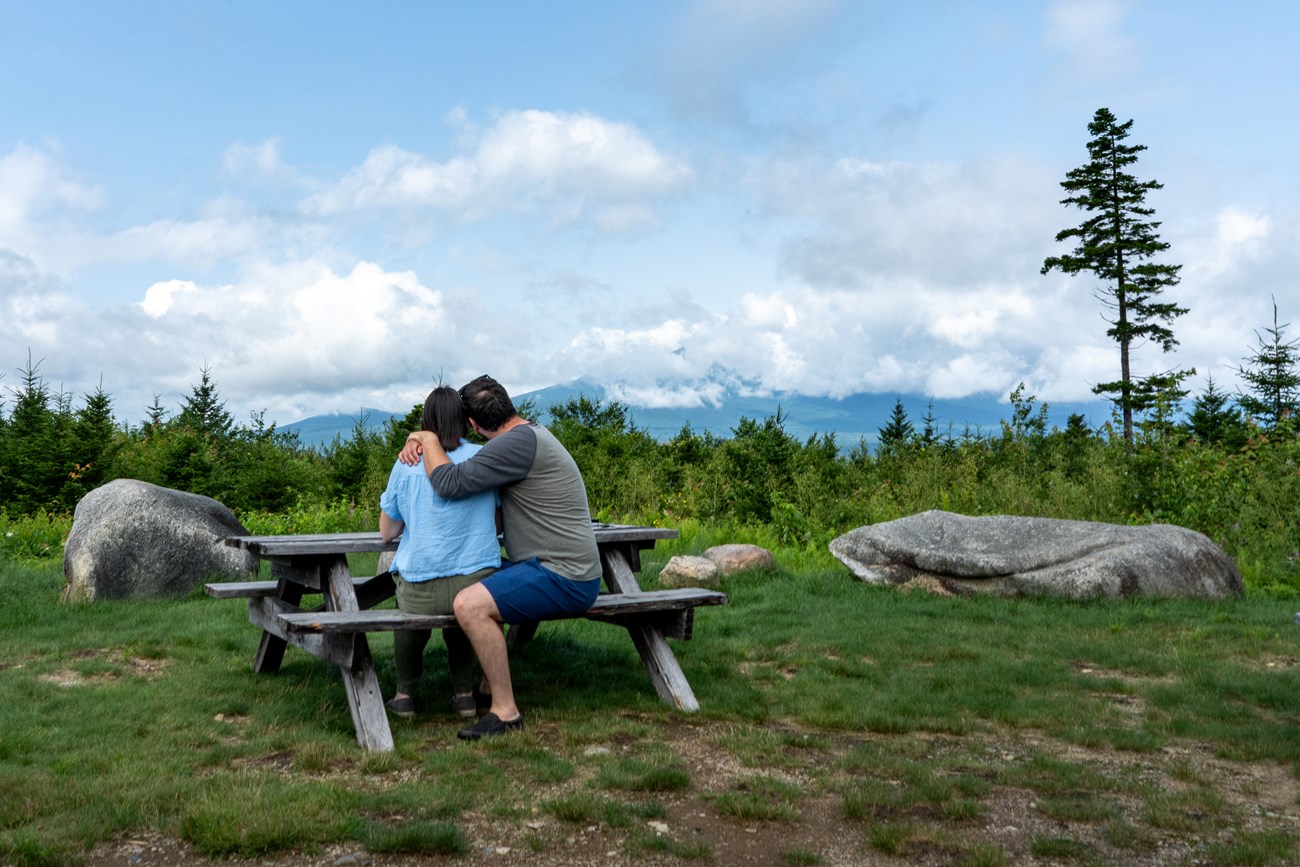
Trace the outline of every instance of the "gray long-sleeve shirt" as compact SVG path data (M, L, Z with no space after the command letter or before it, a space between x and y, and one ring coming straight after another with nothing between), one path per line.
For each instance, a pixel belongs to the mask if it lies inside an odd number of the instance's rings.
M517 562L536 557L549 570L575 580L589 580L601 577L601 568L583 478L570 454L548 429L529 421L491 439L470 460L436 467L429 475L437 494L453 499L495 488L499 489L503 513L505 547L510 560Z

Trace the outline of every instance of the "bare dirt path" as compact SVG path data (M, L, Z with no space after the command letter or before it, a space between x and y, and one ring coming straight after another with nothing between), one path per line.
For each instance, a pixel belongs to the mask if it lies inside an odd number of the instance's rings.
M1300 835L1300 787L1292 770L1269 763L1230 762L1195 744L1184 744L1153 752L1098 750L1050 741L1033 733L957 736L911 735L944 767L964 766L998 779L979 795L977 810L950 816L932 801L879 809L869 816L849 816L844 794L865 777L888 788L903 782L846 770L845 756L864 744L888 745L891 736L813 733L821 746L776 757L769 767L748 766L716 743L738 724L675 724L663 743L690 770L690 788L656 795L667 815L619 827L567 822L541 811L521 819L492 819L476 810L456 820L468 840L468 852L458 857L367 853L359 843L334 844L313 852L279 852L260 858L207 859L186 842L151 831L97 846L85 856L91 867L177 867L301 865L308 867L388 866L440 863L611 867L647 864L792 865L1107 864L1123 865L1216 864L1211 847L1252 835L1292 841L1248 863L1291 864ZM1124 785L1071 793L1050 800L1030 786L1010 784L1000 771L1046 755L1099 780L1124 781ZM721 806L720 793L747 793L759 779L774 780L806 794L796 799L791 816L747 818ZM536 802L591 789L585 779L574 779L533 793ZM1078 816L1062 815L1061 804L1076 803ZM1214 792L1213 799L1184 796L1193 792ZM779 726L787 740L799 732Z

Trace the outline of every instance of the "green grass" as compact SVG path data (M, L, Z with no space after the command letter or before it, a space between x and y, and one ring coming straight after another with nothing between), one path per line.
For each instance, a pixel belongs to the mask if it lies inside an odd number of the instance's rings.
M391 825L378 823L368 824L359 837L369 852L456 856L464 855L468 850L468 844L464 834L458 826L450 823L433 823L418 820Z
M694 640L673 645L702 707L693 716L674 712L658 699L625 632L590 622L547 624L513 662L517 689L530 721L524 734L480 744L458 743L450 712L395 724L396 752L371 755L358 750L342 686L332 667L290 648L279 676L257 676L249 670L257 636L240 604L198 595L165 602L62 605L57 561L0 560L0 812L0 864L76 864L94 845L148 831L185 840L209 858L253 858L347 843L372 851L454 856L473 850L466 828L487 821L520 850L561 854L592 826L610 849L701 862L720 857L720 843L690 825L704 815L741 835L754 828L786 864L833 861L806 832L813 810L829 811L859 851L966 864L1014 863L1020 855L980 838L1004 797L1022 798L1026 818L1053 830L1027 831L1020 851L1056 863L1124 863L1155 859L1172 840L1206 864L1286 864L1295 859L1294 801L1259 813L1254 803L1300 769L1300 634L1293 600L1257 597L1220 603L946 599L863 586L814 550L779 553L777 573L736 575L725 582L731 605L697 611ZM421 700L440 708L448 688L441 646L431 644ZM721 540L694 536L645 554L642 583L649 588L666 557ZM391 639L371 640L382 685L392 689ZM1225 762L1259 770L1261 782L1241 782L1214 770Z
M691 784L691 774L670 756L663 754L661 750L659 755L640 757L621 758L602 767L596 777L596 784L605 788L635 792L668 792L688 789Z
M802 789L788 782L773 777L757 776L740 780L733 790L718 793L712 796L713 804L720 814L742 821L770 821L793 822L799 818L798 803L806 793Z

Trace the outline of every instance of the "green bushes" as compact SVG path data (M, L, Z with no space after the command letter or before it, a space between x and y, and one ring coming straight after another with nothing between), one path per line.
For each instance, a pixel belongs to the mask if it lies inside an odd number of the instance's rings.
M1010 418L994 436L938 434L932 417L919 434L905 417L892 420L890 441L874 453L865 442L845 451L831 434L799 440L787 431L781 410L763 420L742 418L726 437L687 427L663 443L636 426L628 406L579 397L539 414L568 448L584 472L592 514L602 520L752 530L777 547L823 551L829 539L854 527L937 508L969 515L1016 514L1119 523L1171 522L1206 534L1236 559L1251 590L1300 594L1300 441L1289 418L1267 432L1246 426L1247 437L1197 438L1193 424L1143 423L1131 448L1109 425L1091 431L1077 415L1063 429L1048 429L1046 409L1018 388L1011 396ZM164 419L160 409L139 429L112 424L109 397L97 391L75 410L68 396L51 396L35 371L28 371L7 418L0 414L0 521L0 555L58 556L74 505L86 491L114 478L134 478L211 496L227 504L254 533L324 532L375 529L379 498L407 430L418 423L419 408L377 433L361 424L323 449L304 448L295 437L264 425L260 415L241 425L228 418L207 375L175 419Z
M70 514L52 514L42 510L30 515L10 517L0 510L0 560L28 560L61 556L63 543L66 538L72 523Z

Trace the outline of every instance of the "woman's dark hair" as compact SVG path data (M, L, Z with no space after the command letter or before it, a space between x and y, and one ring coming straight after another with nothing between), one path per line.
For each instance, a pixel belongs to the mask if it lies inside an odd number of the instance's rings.
M504 424L517 415L517 410L503 386L489 376L483 374L461 388L459 393L463 402L465 414L474 420L481 429L489 431L499 430Z
M461 398L457 391L449 386L439 386L429 393L424 405L421 421L421 428L437 435L444 450L450 452L456 449L468 432L468 424Z

